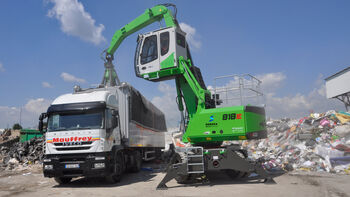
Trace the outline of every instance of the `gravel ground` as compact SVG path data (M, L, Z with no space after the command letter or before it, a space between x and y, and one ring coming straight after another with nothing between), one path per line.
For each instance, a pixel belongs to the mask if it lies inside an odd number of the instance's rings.
M239 180L233 181L224 174L216 173L209 175L210 182L205 184L199 183L195 183L187 185L179 185L174 180L167 184L170 189L158 191L154 189L163 177L163 173L155 171L142 171L138 173L131 173L125 174L121 182L116 184L106 184L103 179L92 178L88 179L82 178L75 178L70 184L60 186L52 179L44 178L40 170L40 166L37 168L32 168L30 172L26 171L18 172L15 174L0 172L0 196L77 196L81 197L96 196L168 196L230 196L238 195L251 196L296 196L300 197L305 196L313 196L317 197L328 196L338 196L343 197L350 196L350 189L349 185L350 179L350 175L341 175L322 173L310 173L302 172L286 174L280 177L275 178L276 184L268 185L255 180L250 182Z

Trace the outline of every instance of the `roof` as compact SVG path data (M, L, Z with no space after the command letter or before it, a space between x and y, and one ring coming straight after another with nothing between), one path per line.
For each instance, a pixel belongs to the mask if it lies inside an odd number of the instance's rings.
M350 71L350 66L346 68L328 77L324 79L327 81L330 80L340 75L342 75L342 74L347 72Z
M108 91L92 91L94 92L79 93L75 93L65 94L60 96L53 101L52 105L61 104L81 103L84 102L97 102L102 101L106 102L107 96L111 93Z

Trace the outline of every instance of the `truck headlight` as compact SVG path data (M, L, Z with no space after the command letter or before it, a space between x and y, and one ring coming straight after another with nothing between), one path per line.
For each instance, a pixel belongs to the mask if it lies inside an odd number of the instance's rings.
M98 156L100 157L95 157L95 160L105 160L105 157L103 156Z
M43 162L51 162L51 159L44 159Z
M53 165L44 165L44 169L47 170L52 170L53 169Z
M94 163L94 168L97 169L101 168L105 168L105 163Z

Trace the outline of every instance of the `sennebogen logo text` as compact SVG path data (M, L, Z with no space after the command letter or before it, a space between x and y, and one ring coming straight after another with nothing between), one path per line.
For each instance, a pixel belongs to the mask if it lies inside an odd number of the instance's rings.
M204 125L207 127L217 127L218 125L219 124L212 121L214 121L214 117L212 114L209 118L209 122L208 122Z

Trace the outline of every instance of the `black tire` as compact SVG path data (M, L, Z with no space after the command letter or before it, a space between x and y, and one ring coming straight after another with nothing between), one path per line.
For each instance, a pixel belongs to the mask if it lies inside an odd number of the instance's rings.
M140 152L138 151L134 151L132 157L133 162L132 163L132 167L130 168L130 172L134 172L135 173L140 171L141 170L142 162L142 157Z
M190 180L190 176L188 175L181 175L179 176L178 176L174 179L176 180L178 184L185 184Z
M190 180L190 176L188 175L182 175L175 177L175 181L176 180L178 184L184 184L188 182ZM174 161L175 165L177 163L182 163L184 159L185 156L184 153L181 153L181 156L179 153L175 153L175 163Z
M65 177L55 177L54 179L57 183L61 185L70 183L70 182L72 179L73 178Z
M163 156L164 154L160 148L157 148L155 151L156 160L157 159L164 160L161 158L165 157Z
M123 158L121 154L122 153L116 153L116 156L114 158L114 171L116 172L110 175L105 177L107 182L112 184L115 183L119 182L121 180L123 172Z

